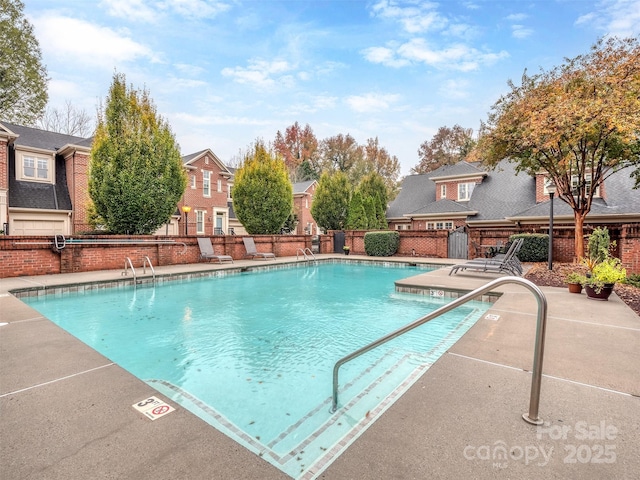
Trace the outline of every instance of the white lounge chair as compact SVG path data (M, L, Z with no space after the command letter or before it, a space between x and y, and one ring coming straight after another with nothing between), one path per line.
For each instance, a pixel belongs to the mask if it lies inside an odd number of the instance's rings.
M233 264L233 258L228 255L215 255L213 247L210 238L206 237L199 237L197 238L200 251L199 259L214 260L218 260L219 264L225 261L229 261Z

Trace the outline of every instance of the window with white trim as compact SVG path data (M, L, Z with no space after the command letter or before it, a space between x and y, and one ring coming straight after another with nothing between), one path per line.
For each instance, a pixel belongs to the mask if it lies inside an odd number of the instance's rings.
M442 199L446 199L447 192L446 185L447 184L442 184L440 187L440 198Z
M196 233L199 234L204 234L205 224L204 226L205 218L205 214L206 212L202 210L196 210Z
M578 186L581 180L580 176L572 176L571 182L571 186L573 195L577 195L578 191ZM590 176L585 176L584 180L585 182L585 195L589 195L592 185L592 181ZM599 197L600 195L599 191L599 187L597 187L594 192L593 197Z
M233 185L232 183L228 183L227 186L227 200L230 201L232 200L232 191Z
M217 191L218 193L222 193L222 179L218 179L217 182Z
M19 179L30 181L53 183L53 175L52 168L53 162L52 158L35 156L30 154L23 154L21 165L20 163L21 170L19 174Z
M472 194L473 190L475 186L475 183L472 182L468 183L458 183L458 201L468 201Z
M449 230L453 229L453 222L451 221L439 221L437 222L427 222L426 225L426 229L429 230Z
M196 189L196 175L192 175L191 178L191 189Z
M206 197L210 197L211 195L210 186L210 182L211 172L209 171L203 171L203 196Z

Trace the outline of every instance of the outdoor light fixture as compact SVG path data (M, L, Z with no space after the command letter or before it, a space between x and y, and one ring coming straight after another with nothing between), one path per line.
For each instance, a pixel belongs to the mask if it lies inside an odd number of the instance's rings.
M552 270L553 266L553 219L554 215L553 210L553 199L556 192L556 185L551 179L546 186L546 188L550 198L550 206L549 229L548 256L548 270Z
M182 212L185 214L185 236L188 235L188 214L191 210L191 207L186 205L185 205L181 207Z

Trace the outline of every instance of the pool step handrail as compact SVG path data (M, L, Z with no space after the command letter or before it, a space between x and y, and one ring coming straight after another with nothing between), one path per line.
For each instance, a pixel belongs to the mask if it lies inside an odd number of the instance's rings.
M308 255L312 257L314 261L318 261L317 260L315 256L311 250L307 247L305 248L297 248L296 253L296 260L300 259L299 258L299 254L302 254L305 261L309 261L310 259Z
M135 269L130 258L131 257L126 257L125 260L125 265L124 270L121 275L126 276L128 275L128 269L130 268L132 272L134 280L134 285L135 285L137 281L137 277Z
M466 303L483 294L487 293L496 287L504 284L515 283L523 286L530 290L536 298L538 306L531 389L530 396L529 412L522 415L523 420L531 424L540 425L544 422L538 416L544 348L547 316L547 303L546 298L540 288L530 281L517 276L509 276L496 279L464 295L411 323L392 332L338 360L334 366L333 373L333 394L330 412L334 413L338 406L338 378L340 366L385 343Z
M149 267L152 273L153 278L153 282L155 285L156 278L155 271L150 259L148 256L145 256L143 262L143 273L146 274L146 265L148 264Z

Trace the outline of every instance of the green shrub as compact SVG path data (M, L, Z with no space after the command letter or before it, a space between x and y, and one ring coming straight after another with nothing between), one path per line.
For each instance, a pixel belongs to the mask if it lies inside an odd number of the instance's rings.
M364 245L366 254L370 256L382 257L394 255L398 250L400 237L399 233L395 231L386 231L382 232L367 232L364 237Z
M548 246L549 238L547 234L515 234L510 236L509 241L512 242L519 238L523 238L524 241L520 250L517 256L521 262L541 262L548 259Z
M609 257L611 248L615 248L616 242L610 240L610 236L607 227L598 227L588 236L588 246L587 244L588 257L598 262L602 262Z
M628 276L624 283L631 285L637 288L640 288L640 274L633 274Z

